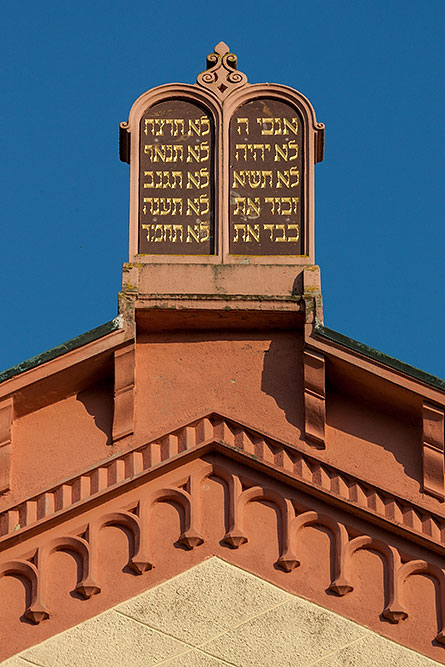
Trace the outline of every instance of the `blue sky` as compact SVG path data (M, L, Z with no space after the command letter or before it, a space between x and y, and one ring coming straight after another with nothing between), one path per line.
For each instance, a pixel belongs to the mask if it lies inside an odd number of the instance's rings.
M316 258L321 266L326 325L438 376L445 377L444 252L444 44L445 4L443 0L307 1L213 3L98 0L23 2L2 5L1 63L2 156L1 193L3 220L0 250L2 330L0 334L0 371L115 317L122 262L128 258L128 166L118 160L118 126L137 97L152 86L177 81L192 83L205 66L205 57L221 39L238 55L239 66L252 83L267 81L287 84L300 90L314 105L318 120L326 124L326 160L316 167Z

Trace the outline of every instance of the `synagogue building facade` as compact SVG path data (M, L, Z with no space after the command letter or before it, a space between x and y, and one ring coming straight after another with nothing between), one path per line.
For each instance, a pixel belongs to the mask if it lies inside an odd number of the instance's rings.
M228 47L221 42L207 58L207 67L194 84L167 84L150 90L137 99L120 130L120 157L130 168L129 262L124 264L118 316L110 322L0 374L0 664L6 667L134 665L269 667L372 665L426 666L445 663L445 509L444 438L445 382L324 327L319 267L314 262L314 169L323 158L324 128L304 95L282 84L249 84Z

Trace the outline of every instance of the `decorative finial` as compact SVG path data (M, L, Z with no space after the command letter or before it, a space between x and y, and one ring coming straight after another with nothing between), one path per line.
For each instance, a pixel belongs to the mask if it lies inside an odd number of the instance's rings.
M197 83L204 87L209 88L220 98L224 98L233 90L247 84L247 76L241 72L237 70L237 57L233 54L225 43L221 41L214 48L214 52L207 56L207 70L201 73L197 77Z

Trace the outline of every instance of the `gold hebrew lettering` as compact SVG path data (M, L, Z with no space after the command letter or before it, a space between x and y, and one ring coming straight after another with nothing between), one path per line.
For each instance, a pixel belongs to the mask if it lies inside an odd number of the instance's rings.
M199 197L192 198L194 199L187 198L187 204L186 215L193 215L193 213L198 216L200 215Z
M298 133L298 119L296 118L292 118L290 122L287 118L283 118L283 122L284 126L283 133L284 135L289 134L291 133L287 130L289 130L295 134L296 136ZM294 126L292 124L293 122Z
M276 162L281 160L282 159L284 161L288 161L288 144L286 143L287 144L282 144L281 148L278 144L275 144L275 152L274 161Z
M181 225L173 225L173 233L172 242L177 242L177 237L179 231L179 239L181 243L183 240L183 226Z
M235 159L238 160L240 159L239 154L240 151L244 151L244 160L247 160L247 146L244 144L236 144L235 147Z
M144 198L143 214L147 214L147 209L153 215L182 215L182 198L158 197L153 198ZM177 212L179 207L179 213Z
M249 148L252 150L253 154L253 158L256 162L257 156L256 150L257 151L261 151L261 160L264 161L265 157L265 151L271 149L271 145L269 144L255 144L251 145L250 143Z
M154 144L153 149L154 147L154 153L153 160L151 161L156 162L160 161L165 162L166 160L166 150L168 147L168 145L162 145Z
M235 169L233 172L233 183L232 188L236 188L238 187L237 183L238 183L240 187L245 187L246 177L246 171L241 171L237 172Z
M165 124L165 119L155 119L155 124L159 125L158 126L158 128L155 133L156 136L163 136L163 128Z
M246 226L246 242L250 242L253 238L256 242L259 242L260 232L260 224L256 224L252 225L248 224Z
M200 226L197 224L193 225L187 225L187 232L186 243L190 243L193 242L192 239L199 244L200 240L200 236L199 238L200 230Z
M148 155L148 159L151 163L153 160L153 147L155 147L151 144L145 144L144 147L144 154Z
M268 230L270 234L270 238L269 236L270 241L273 241L273 238L274 224L263 224L263 228L264 230Z
M144 147L144 152L148 157L150 162L178 162L183 161L183 153L184 149L182 145L170 144L146 144Z
M265 197L265 203L270 203L271 205L271 213L274 214L275 208L275 198L273 197Z
M210 227L209 223L205 222L201 222L200 225L200 242L202 243L208 241L210 238Z
M174 127L173 132L173 136L184 135L184 119L173 119L173 123Z
M165 158L165 162L172 162L177 160L174 160L174 150L172 149L176 148L176 146L172 144L167 144L169 145L165 145L165 153L166 157Z
M260 187L261 183L261 178L262 172L259 170L248 171L249 181L249 185L252 189Z
M204 115L197 119L189 119L189 125L188 136L192 136L194 132L198 136L204 136L210 133L210 122L207 116Z
M293 212L296 214L298 210L299 198L300 197L292 197L292 200Z
M154 188L154 171L144 171L144 175L148 180L148 181L144 183L144 188Z
M237 132L240 136L242 134L241 127L242 124L246 125L245 126L245 132L247 136L249 133L249 122L248 118L238 118L237 121Z
M234 215L245 215L246 211L246 198L244 197L237 197L236 200L236 207L234 211Z
M174 123L173 119L166 119L165 121L165 125L166 127L170 126L170 136L172 136L173 132L173 123Z
M148 207L151 215L159 215L159 198L144 198L144 202L143 213L146 214L147 212ZM147 203L149 207L146 206Z
M182 172L180 171L171 171L171 176L173 180L171 185L172 189L181 188L182 188Z
M197 162L203 162L209 159L210 152L210 148L208 142L203 142L195 147L191 146L187 146L188 152L187 158L186 162L193 162L194 159Z
M198 117L198 119L189 119L189 128L188 135L192 137L193 133L194 131L198 137L201 133L201 121Z
M200 121L201 119L201 136L205 136L210 133L210 121L208 117L204 115L202 115Z
M164 242L168 241L171 242L172 240L172 225L170 224L166 224L164 225L163 226L163 240ZM169 237L167 240L167 232Z
M198 216L207 214L209 211L209 198L206 194L203 194L199 197L192 198L187 198L187 206L186 215L192 215L194 214Z
M278 215L291 215L292 213L296 214L298 210L299 197L266 197L264 201L271 204L271 213L275 215L275 208Z
M298 157L298 148L299 150L298 143L295 141L290 141L288 145L290 150L294 150L296 152L295 153L292 157L289 153L289 161L292 161L297 159Z
M265 188L267 187L266 180L269 179L269 187L272 187L272 178L273 176L272 171L264 170L262 172L262 179L263 179L262 183L261 188Z
M209 184L209 172L207 168L203 167L198 171L191 172L187 172L187 183L186 188L191 189L194 187L198 189L202 189L206 188Z
M288 188L295 187L299 185L299 170L295 167L291 167L289 170L277 171L277 177L276 188L280 188L283 187ZM294 177L295 181L292 181L292 177Z
M178 171L177 172L163 171L144 171L144 175L148 180L143 185L144 188L167 189L175 189L178 187L182 187L182 172Z
M257 118L257 123L260 124L261 128L261 134L264 135L273 135L274 133L274 118ZM270 125L270 127L267 126Z
M209 142L203 142L200 144L201 152L201 162L205 162L209 159L210 151L210 147L208 143ZM203 153L205 154L203 157Z
M201 194L199 198L200 206L200 215L206 215L209 211L209 199L208 195L204 194Z
M183 209L183 207L182 198L173 198L172 201L173 206L172 215L182 215ZM179 205L179 213L177 213L177 209Z
M196 172L187 172L187 183L186 188L188 189L192 189L193 187L200 188L200 176L199 171L194 171Z
M280 211L281 215L290 215L292 212L292 202L290 197L277 197L277 199L281 200L279 203L280 207ZM283 209L283 204L287 204L287 209L285 206Z
M260 199L259 197L251 198L247 198L246 214L248 217L250 212L251 216L252 217L259 217L260 215Z
M163 225L161 224L155 224L157 225L152 225L152 230L154 230L155 234L152 238L151 240L154 242L162 242L163 238ZM160 231L160 236L156 236L156 232Z
M277 236L275 238L275 242L285 242L286 240L285 229L285 225L283 224L276 224L275 227L276 231L282 231L282 235L281 237Z
M289 170L288 170L281 172L282 171L277 171L277 180L276 187L279 188L283 187L289 188L290 186L290 175Z
M288 236L287 238L288 242L298 242L299 238L299 225L297 224L288 224L287 229L288 227L288 232L289 234L290 230L295 230L295 236Z
M166 198L162 197L161 199L160 197L161 203L161 209L160 214L161 216L166 215L170 215L171 213L172 202L171 198Z
M274 118L274 126L275 124L274 131L274 135L281 135L282 133L282 119L280 118Z
M201 183L201 189L205 188L209 186L209 170L205 167L204 167L200 169L200 175L202 180Z
M299 170L295 167L291 167L289 171L290 171L290 178L295 177L295 181L290 183L290 187L295 187L299 185L300 179L300 174Z
M145 125L144 132L146 135L150 134L154 134L154 119L147 118L149 119L145 119ZM149 127L150 129L152 131L149 131Z
M150 241L150 224L142 224L142 229L145 229L147 233L146 236L147 241Z
M234 237L233 241L238 243L239 239L239 232L242 231L242 241L245 241L246 231L246 225L241 223L235 223L234 226Z

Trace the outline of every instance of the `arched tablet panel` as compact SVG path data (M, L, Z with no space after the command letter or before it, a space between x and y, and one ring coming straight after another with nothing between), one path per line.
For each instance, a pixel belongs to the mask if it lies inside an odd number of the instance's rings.
M197 103L188 100L172 98L158 102L145 111L140 121L139 174L139 254L206 255L214 254L215 244L214 221L214 190L213 186L214 172L214 124L210 113Z
M218 236L216 231L217 217L215 210L217 202L215 183L221 114L219 106L207 92L186 84L168 84L146 92L133 104L128 123L121 123L121 159L130 163L130 261L153 262L166 261L161 258L168 255L175 261L198 261L203 255L211 261L217 252Z
M229 188L229 252L233 255L304 255L305 186L304 181L305 128L302 116L296 106L273 97L262 96L248 101L237 108L230 119Z

